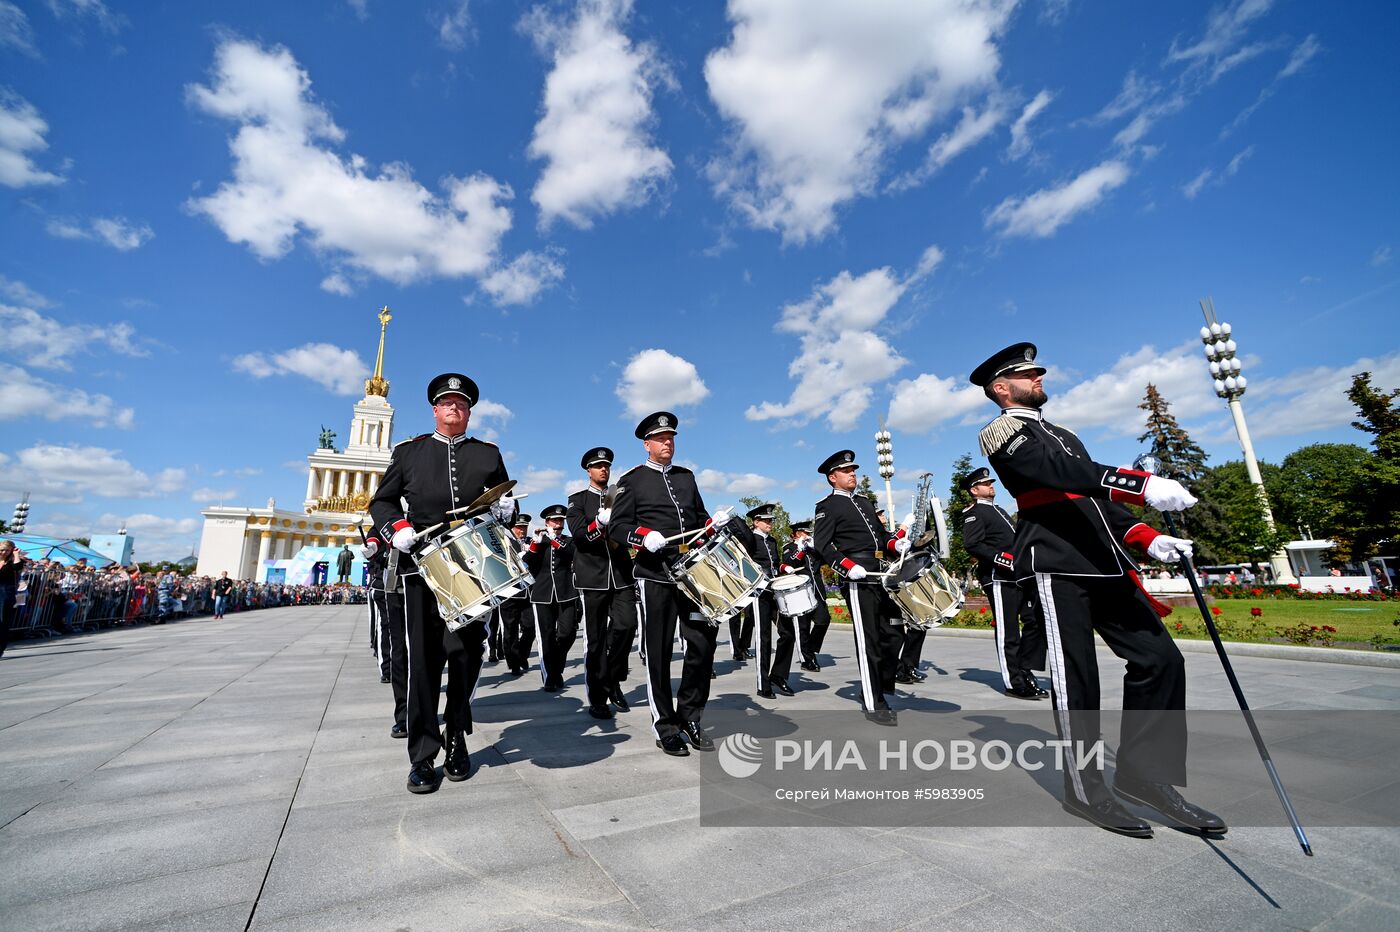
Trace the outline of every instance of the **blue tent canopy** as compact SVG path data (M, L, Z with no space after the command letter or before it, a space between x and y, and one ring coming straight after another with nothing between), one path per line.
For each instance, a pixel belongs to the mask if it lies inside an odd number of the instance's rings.
M32 560L52 560L68 566L75 565L79 559L86 559L90 566L104 567L116 562L75 540L31 535L11 535L7 539L11 540L26 558Z

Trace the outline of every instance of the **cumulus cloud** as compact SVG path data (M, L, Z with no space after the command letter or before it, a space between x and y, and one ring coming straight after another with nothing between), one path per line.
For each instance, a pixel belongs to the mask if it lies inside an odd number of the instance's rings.
M590 228L595 218L644 203L673 169L669 156L652 142L652 94L656 83L670 80L650 44L634 45L623 30L631 15L631 0L580 0L570 21L554 17L543 7L536 8L520 23L542 53L552 59L552 68L545 82L542 112L528 150L531 157L547 162L532 194L545 227L560 218L580 228Z
M133 558L142 562L155 562L180 559L189 555L198 538L202 522L197 517L173 518L147 513L125 514L106 512L96 516L46 512L42 520L29 524L30 530L39 535L70 538L100 533L114 533L124 526L133 540Z
M553 253L528 251L523 253L509 263L496 269L481 279L480 286L499 306L524 305L532 303L542 292L563 279L565 272L564 266Z
M906 362L885 339L874 331L909 288L932 273L944 257L937 245L927 248L914 271L903 279L887 266L856 276L845 270L819 287L805 300L783 308L776 330L800 335L799 353L789 366L789 375L798 381L787 403L763 402L745 410L748 420L781 420L784 426L800 426L824 416L833 430L844 431L853 428L870 405L874 385L889 378Z
M90 446L41 443L16 452L0 473L0 484L6 492L30 490L34 501L45 502L81 503L86 495L115 498L147 498L170 494L182 488L186 480L185 470L169 467L152 474L138 469L120 455L122 451Z
M134 409L116 404L108 395L88 392L72 386L63 386L35 377L25 369L0 363L0 421L34 417L39 417L53 421L72 418L93 426L109 426L127 430L134 426Z
M102 241L120 251L134 250L154 238L154 230L146 223L132 223L126 217L98 217L85 221L50 217L45 227L50 234L60 238Z
M51 307L53 302L21 281L0 275L0 298L10 301L28 308L36 308L41 309Z
M526 493L536 495L542 492L559 489L566 475L563 470L550 468L537 468L531 465L520 475L513 477L517 479L517 484L512 493L518 495ZM547 506L549 502L543 502L536 509Z
M1386 390L1400 384L1400 351L1381 356L1364 356L1348 364L1333 367L1323 366L1308 367L1292 371L1281 377L1262 377L1256 374L1249 380L1249 392L1245 397L1249 406L1248 418L1251 434L1256 437L1289 436L1347 427L1356 417L1356 410L1346 394L1356 373L1372 372L1373 383ZM1353 440L1364 445L1370 443L1363 434L1355 433ZM1257 367L1246 366L1246 377L1257 371Z
M1173 414L1182 420L1218 412L1221 403L1214 393L1198 340L1192 340L1162 351L1149 344L1121 356L1107 369L1065 388L1052 367L1045 380L1050 399L1045 408L1047 417L1074 430L1100 429L1108 434L1135 435L1143 430L1144 414L1137 408L1150 381L1172 405Z
M61 175L39 168L32 158L35 154L44 152L49 146L45 138L49 126L34 106L24 99L0 87L0 184L13 188L62 184L66 180Z
M657 410L697 404L710 394L693 363L662 349L654 348L641 351L630 359L615 390L630 416L640 417Z
M8 47L28 56L38 58L39 54L34 42L34 35L32 27L24 11L7 0L0 0L0 47Z
M17 357L27 365L59 370L71 370L71 357L99 347L127 356L142 357L150 354L134 342L135 328L125 322L102 325L67 325L30 308L0 304L0 351Z
M333 273L322 280L319 287L326 292L343 296L350 296L354 294L354 289L349 280L343 275L339 273Z
M989 213L986 220L987 227L1000 227L1000 235L1007 237L1013 236L1048 237L1079 214L1091 209L1128 179L1131 170L1124 161L1109 159L1057 187L1043 189L1027 196L1007 198Z
M1011 127L1011 140L1007 149L1007 156L1013 160L1025 157L1033 149L1029 131L1030 123L1054 100L1054 95L1047 90L1042 89L1024 108Z
M712 101L734 130L727 155L710 166L711 183L752 226L780 231L785 241L799 243L825 235L835 226L838 206L874 192L889 150L920 135L954 108L994 89L1000 58L996 43L1015 5L997 0L925 0L915 3L851 3L846 0L731 0L727 12L733 28L727 45L708 56L704 72Z
M498 268L500 240L511 226L511 188L484 174L445 178L437 195L414 180L409 165L391 162L374 171L362 156L343 157L332 148L345 140L345 133L311 92L311 79L286 47L265 48L251 41L229 38L218 45L209 85L189 85L186 98L196 110L238 124L230 143L234 175L210 195L187 202L191 210L210 219L231 242L244 244L264 261L286 256L300 237L339 269L365 272L401 284L433 278L482 277Z
M924 433L945 422L962 420L972 414L985 410L989 403L981 389L967 384L964 378L942 377L927 372L912 379L901 380L894 385L886 423L891 429L919 433Z
M438 41L444 47L454 52L464 49L473 35L472 21L469 8L469 0L455 0L448 9L440 13L436 19Z
M697 470L696 475L697 486L705 493L724 493L738 497L749 495L757 496L765 493L776 484L774 479L755 473L732 473L708 468Z
M221 503L231 500L238 494L238 490L233 488L223 489L218 489L207 487L202 487L191 491L190 500L196 503Z
M233 368L258 379L279 375L297 375L307 378L331 392L342 395L354 395L363 392L363 383L370 373L369 367L356 351L342 348L328 343L307 343L302 346L275 353L252 352L236 356L233 361Z

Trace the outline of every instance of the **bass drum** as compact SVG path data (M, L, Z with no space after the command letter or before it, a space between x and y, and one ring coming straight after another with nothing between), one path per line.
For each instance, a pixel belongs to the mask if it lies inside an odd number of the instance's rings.
M959 611L965 600L965 595L959 585L936 559L926 552L907 558L896 576L888 578L885 584L893 600L900 609L907 627L926 629L940 626Z
M422 545L414 555L421 577L436 599L439 612L449 631L455 631L487 614L504 600L527 590L532 581L508 530L489 514L468 519L458 526Z

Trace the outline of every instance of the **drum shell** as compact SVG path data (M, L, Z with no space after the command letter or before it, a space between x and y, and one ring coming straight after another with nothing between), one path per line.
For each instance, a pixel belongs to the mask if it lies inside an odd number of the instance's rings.
M779 577L773 580L769 586L770 591L775 595L779 614L795 617L805 615L817 609L818 597L811 577L804 574Z
M941 626L946 619L953 616L960 609L965 597L961 588L938 562L931 560L916 570L910 578L902 580L890 593L892 599L900 609L907 627L926 629Z
M488 514L469 519L424 546L413 555L421 577L436 598L439 613L450 631L455 631L484 615L505 599L527 590L532 580L506 528Z
M727 531L721 530L704 543L693 547L671 565L671 572L682 592L694 602L704 617L714 625L746 607L767 583L767 577L749 555L746 549Z

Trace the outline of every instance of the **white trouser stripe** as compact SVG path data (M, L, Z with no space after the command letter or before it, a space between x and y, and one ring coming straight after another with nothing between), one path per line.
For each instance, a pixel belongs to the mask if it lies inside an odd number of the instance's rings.
M412 702L414 694L412 687L412 672L411 638L408 631L407 622L407 603L409 595L407 583L404 589L404 597L401 601L403 606L404 628L406 651L406 694L408 702L405 714L405 728L407 728L407 721L408 711L412 709ZM410 764L417 764L413 760L410 752Z
M856 585L852 583L848 585L849 599L848 604L851 610L856 643L858 666L860 673L866 711L873 711L877 708L867 660L868 653Z
M580 618L580 622L583 633L584 661L583 665L585 697L589 697L588 688L589 644L588 625L586 607L586 601L582 592L577 595Z
M1073 741L1069 703L1066 686L1065 662L1050 574L1036 573L1037 589L1040 596L1048 646L1048 654L1053 691L1052 696L1063 740ZM1070 775L1075 794L1081 803L1089 803L1078 769L1074 767L1072 760L1066 760L1065 765ZM1068 758L1071 752L1066 750L1061 753Z
M1005 653L1005 631L1008 621L1005 617L1004 603L1002 595L1002 584L994 579L991 583L997 656L1005 688L1009 690L1013 686Z
M542 685L547 685L547 674L545 664L545 643L542 637L542 631L537 606L531 602L531 607L536 635L536 640L539 646L540 657L539 664Z

